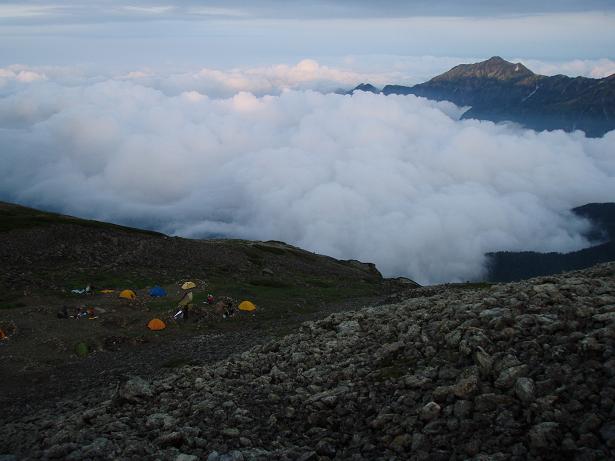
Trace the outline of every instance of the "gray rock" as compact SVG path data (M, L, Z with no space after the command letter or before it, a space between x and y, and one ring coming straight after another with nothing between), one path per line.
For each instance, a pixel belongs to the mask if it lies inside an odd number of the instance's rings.
M426 420L424 421L429 421L435 418L439 415L441 411L441 407L437 403L432 401L428 403L421 409L420 414L421 419Z
M555 447L559 442L561 438L561 434L559 428L559 424L555 422L543 422L533 426L528 433L531 447L534 448L542 449L550 447Z
M175 461L198 461L198 456L181 453L180 454L176 456Z
M473 403L468 400L459 400L455 402L453 412L456 417L461 418L465 418L469 416L472 411L473 407Z
M353 334L357 332L361 329L359 322L355 320L348 320L339 323L336 328L338 334L342 335L346 335Z
M600 428L600 435L610 448L615 448L615 423L609 422L605 424Z
M316 445L316 453L322 456L334 457L336 453L336 450L334 446L328 441L324 440L320 440Z
M130 379L119 388L118 395L121 400L129 402L137 402L152 397L153 393L150 384L140 377L134 377Z
M168 414L162 413L156 413L149 416L146 421L145 426L149 429L170 429L176 426L176 419Z
M177 447L181 446L184 441L184 435L180 432L172 432L163 434L158 438L157 442L159 446L166 447Z
M463 371L453 389L455 395L460 398L465 399L477 393L478 389L479 377L479 372L477 367L469 367Z
M527 403L533 401L535 397L535 386L534 381L530 378L521 377L516 380L515 385L515 392L517 396L522 401Z
M491 371L493 364L493 358L481 347L479 345L474 353L474 359L480 370L483 375L488 375Z
M402 434L395 437L390 444L390 448L396 451L401 452L405 451L408 448L412 446L413 436L409 434Z
M239 440L240 444L244 447L251 447L252 445L252 443L250 439L246 437L240 437Z
M495 386L499 388L505 389L509 389L514 385L518 378L522 377L526 375L528 371L528 365L518 365L503 370L499 375L495 382Z
M240 430L236 428L223 428L221 432L225 437L231 437L229 438L239 437L240 433Z

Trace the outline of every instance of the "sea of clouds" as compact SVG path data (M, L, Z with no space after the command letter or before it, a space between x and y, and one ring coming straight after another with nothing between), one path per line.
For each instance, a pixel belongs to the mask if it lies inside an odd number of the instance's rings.
M514 126L460 119L464 109L446 102L438 103L411 96L384 96L360 92L350 96L324 92L366 81L385 84L390 75L337 69L307 59L296 65L225 71L207 69L172 74L141 70L108 75L77 69L12 66L0 69L0 160L4 177L0 183L0 199L80 216L151 228L170 234L194 237L217 236L280 240L335 257L375 262L384 275L406 275L422 283L479 279L485 274L485 252L500 250L570 251L589 245L583 235L589 223L571 215L570 208L587 203L612 201L615 193L615 131L597 139L587 139L582 132L535 132Z

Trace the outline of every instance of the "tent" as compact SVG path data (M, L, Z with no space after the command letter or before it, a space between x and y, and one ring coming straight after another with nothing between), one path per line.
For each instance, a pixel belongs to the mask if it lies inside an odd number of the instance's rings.
M251 312L256 310L256 306L251 302L246 300L240 303L238 309L239 307L239 310Z
M120 298L129 299L131 300L136 299L136 295L134 291L128 289L124 289L126 290L121 291L119 295Z
M188 282L183 283L181 287L182 289L186 290L196 288L196 284L195 283L191 281L186 281Z
M167 292L162 287L158 286L153 286L149 291L149 295L152 297L163 297L167 295Z
M2 329L0 329L0 340L3 340L8 339L8 336L4 333Z
M157 331L162 330L166 328L166 324L161 320L157 318L153 318L155 319L150 320L147 326L150 330L155 331Z

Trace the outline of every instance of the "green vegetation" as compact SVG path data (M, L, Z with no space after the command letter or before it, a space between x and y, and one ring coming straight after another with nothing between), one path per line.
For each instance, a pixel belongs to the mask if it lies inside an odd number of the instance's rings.
M283 314L315 312L321 308L321 305L377 295L382 291L378 283L366 283L360 280L332 280L324 278L303 278L297 277L293 279L254 279L247 281L242 281L228 278L218 277L209 279L209 283L206 289L201 293L195 293L194 300L196 304L205 301L207 292L213 293L216 297L229 296L239 301L246 299L250 300L257 305L257 315L261 318L269 318L278 317Z
M12 309L17 308L24 307L27 305L21 301L22 297L22 294L17 292L5 291L0 294L0 310L7 309Z
M12 309L17 308L26 307L26 304L22 302L8 302L0 301L0 310L5 309Z
M59 224L70 224L101 229L110 229L155 236L164 236L157 232L128 227L92 220L86 220L54 213L50 213L16 205L5 205L0 202L0 232L6 232L18 229L24 229L54 225Z
M283 255L287 254L285 249L274 246L267 245L261 244L253 244L252 247L264 252L266 252L278 255Z
M131 289L142 289L151 287L157 284L161 285L165 285L173 282L170 280L162 280L138 274L124 273L104 273L106 272L97 273L93 273L86 276L82 275L64 278L63 282L67 289L84 288L88 283L94 286L95 290L108 288L120 290L128 288Z

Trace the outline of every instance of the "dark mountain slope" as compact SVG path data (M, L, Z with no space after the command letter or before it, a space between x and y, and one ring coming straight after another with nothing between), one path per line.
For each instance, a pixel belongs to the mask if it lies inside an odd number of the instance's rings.
M594 226L588 235L589 240L608 240L607 242L577 251L568 253L510 252L496 252L488 254L489 262L489 280L500 282L516 281L537 276L555 274L567 271L586 268L596 264L615 260L615 203L594 203L575 208L573 212L590 220Z
M562 129L567 131L582 130L589 136L601 136L608 131L615 129L615 75L601 79L595 79L580 77L573 78L562 75L546 76L535 74L520 63L511 63L499 57L493 57L488 60L474 64L461 64L427 82L410 87L395 85L386 85L382 91L383 94L412 94L435 100L448 100L458 105L471 107L462 117L489 120L496 122L511 121L536 130L547 130Z
M380 90L374 86L370 84L366 83L361 83L351 90L346 93L347 94L352 94L357 91L369 92L374 93L380 93Z

